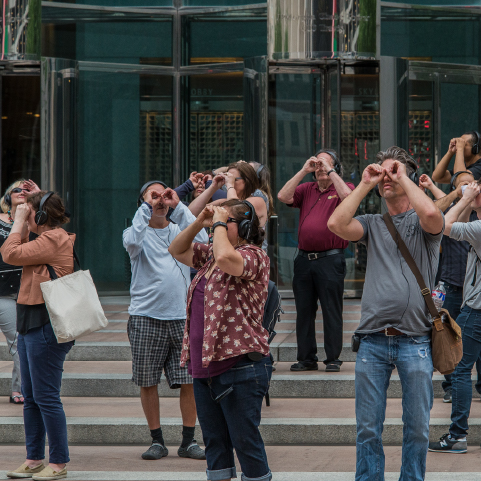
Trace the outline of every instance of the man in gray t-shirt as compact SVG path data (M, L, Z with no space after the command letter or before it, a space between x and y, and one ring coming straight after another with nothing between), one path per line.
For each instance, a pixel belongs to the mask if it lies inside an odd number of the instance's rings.
M403 390L403 411L404 432L400 481L424 481L429 432L429 421L433 398L432 377L433 369L430 336L430 321L425 303L415 278L391 236L381 215L354 216L362 200L377 185L400 236L406 244L429 287L433 288L444 224L443 214L418 186L416 173L417 165L407 152L397 147L392 147L386 151L377 153L377 164L371 164L364 170L361 183L335 210L328 222L329 229L342 238L355 242L363 242L367 247L367 271L362 301L361 320L357 333L361 340L357 356L355 374L357 437L356 481L367 479L377 479L384 470L384 454L382 446L382 428L385 417L387 389L392 371L397 368Z
M354 217L361 223L364 232L359 242L366 245L368 260L362 300L361 319L360 324L356 332L360 334L369 334L390 327L395 328L405 334L413 336L431 333L431 321L427 307L415 277L393 240L381 215L368 215ZM439 249L442 233L431 234L422 229L419 218L414 209L391 216L398 233L406 244L421 272L428 287L433 288L439 259Z
M429 443L429 450L437 452L460 453L467 453L467 445L466 436L468 432L468 421L472 398L472 388L471 373L474 365L481 353L481 220L469 221L471 210L475 210L479 219L481 219L481 202L480 185L476 182L467 185L463 196L456 205L452 207L446 215L446 234L457 241L467 241L470 245L467 262L463 294L463 303L461 311L456 320L462 330L463 350L463 356L452 376L452 402L451 425L448 433L444 434L439 441Z

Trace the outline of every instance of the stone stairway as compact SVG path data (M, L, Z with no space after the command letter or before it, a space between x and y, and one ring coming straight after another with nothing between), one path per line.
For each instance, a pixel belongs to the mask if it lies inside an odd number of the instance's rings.
M68 356L63 379L62 394L67 417L72 460L69 479L142 479L205 480L205 463L176 457L176 447L181 437L181 419L176 390L171 392L163 381L160 386L162 425L166 442L171 447L171 455L157 463L141 462L140 454L149 441L149 434L138 397L138 389L131 381L130 351L126 331L128 298L102 298L109 324L105 330L87 336L78 341ZM278 480L352 481L355 468L354 355L351 351L349 340L360 319L360 300L346 300L344 308L344 347L341 359L345 361L339 374L320 371L290 373L289 366L296 360L295 329L295 309L293 300L284 300L284 311L272 347L277 369L271 381L271 406L263 409L262 434L268 447L269 460ZM24 454L23 422L20 408L8 403L11 375L11 363L4 338L0 338L0 480L3 470L11 467L10 460L14 457L20 460ZM471 412L468 456L463 457L463 468L453 461L456 457L429 453L428 458L428 480L472 480L481 459L481 402L475 392ZM402 435L401 389L399 379L394 372L389 390L384 435L387 457L387 471L394 473L399 470ZM436 398L431 416L431 439L436 439L448 429L451 405L442 403L441 375L435 374L433 380ZM322 314L318 313L319 358L323 358ZM453 472L463 471L461 477L453 477ZM441 472L451 472L451 477L443 477ZM389 474L386 479L397 479L395 474Z

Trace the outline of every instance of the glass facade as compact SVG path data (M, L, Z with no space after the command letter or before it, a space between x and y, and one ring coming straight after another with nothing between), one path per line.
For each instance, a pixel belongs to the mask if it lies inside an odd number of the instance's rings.
M350 3L337 0L329 6L333 31L321 14L323 42L332 39L329 49L317 45L316 51L332 50L333 55L300 59L268 57L269 7L285 1L157 0L89 0L41 2L41 30L38 0L17 0L18 5L4 21L19 30L16 12L30 11L29 27L15 44L9 36L3 41L0 76L1 102L1 189L22 175L62 193L73 216L69 229L78 233L78 254L102 293L128 291L131 268L121 242L122 231L135 214L138 189L147 179L160 178L173 187L183 182L193 170L201 171L242 159L259 161L270 167L275 194L315 150L327 146L339 151L344 167L344 179L357 185L364 167L374 160L377 151L395 143L407 148L419 164L421 172L431 173L453 136L480 126L481 9L475 5L456 8L450 2L419 0L413 5L402 2L380 2L376 23L376 1L360 0L350 15L348 42L341 49L337 14ZM268 235L273 278L283 291L290 291L297 244L298 211L277 202ZM346 292L356 296L362 288L365 270L365 248L351 243L346 251L347 267ZM373 193L359 206L362 213L380 212L383 206ZM301 40L316 39L313 24L302 24ZM282 50L295 43L293 36L276 40ZM356 44L363 56L350 52ZM325 2L314 2L322 9Z

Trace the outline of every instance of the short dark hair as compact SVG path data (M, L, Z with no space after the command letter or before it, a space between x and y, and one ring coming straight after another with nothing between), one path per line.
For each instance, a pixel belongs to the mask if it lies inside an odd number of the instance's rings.
M385 161L390 159L398 161L406 165L406 172L408 176L413 173L416 172L418 167L416 161L409 155L407 151L401 148L396 146L392 146L385 151L380 151L376 156L376 162L380 165Z
M237 199L231 199L221 204L222 206L230 209L232 217L239 223L250 218L250 212L246 213L247 205L243 202ZM261 246L264 240L265 235L265 231L260 226L259 219L257 216L252 224L252 228L248 239L244 239L249 243L257 246Z
M471 140L471 144L474 146L480 139L477 136L476 132L474 131L464 132L463 136L465 135L469 135Z
M333 162L334 168L339 165L339 171L340 171L339 175L342 177L344 173L344 170L339 157L338 153L333 149L321 149L316 152L315 157L316 157L322 153L324 153L328 154L331 158Z
M62 199L58 194L54 193L44 202L43 209L47 215L47 225L52 228L60 226L69 222L70 219L65 215L65 208ZM41 200L44 195L47 194L47 191L40 191L27 197L27 203L30 204L35 212L39 211Z

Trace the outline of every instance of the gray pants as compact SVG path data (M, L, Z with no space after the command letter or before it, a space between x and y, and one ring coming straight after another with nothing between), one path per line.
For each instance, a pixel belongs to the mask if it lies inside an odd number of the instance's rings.
M19 355L17 351L16 313L16 301L15 296L0 296L0 329L6 338L8 351L13 356L12 387L12 392L21 392L21 380Z

